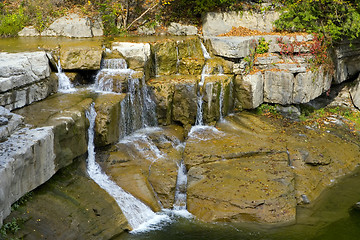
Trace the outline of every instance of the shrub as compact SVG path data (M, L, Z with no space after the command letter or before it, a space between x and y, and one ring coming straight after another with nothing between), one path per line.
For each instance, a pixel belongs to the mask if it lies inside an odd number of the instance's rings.
M27 18L24 14L23 8L19 7L17 11L12 13L8 13L5 15L0 15L0 36L5 37L16 36L19 31L23 28L27 20Z

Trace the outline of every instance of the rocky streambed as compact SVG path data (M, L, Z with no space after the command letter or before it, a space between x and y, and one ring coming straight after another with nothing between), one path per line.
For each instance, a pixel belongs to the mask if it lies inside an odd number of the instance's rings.
M24 54L0 53L1 80L0 97L2 104L2 115L0 155L2 163L0 171L2 190L0 197L0 219L10 223L13 218L21 218L21 228L14 236L27 239L112 239L123 232L134 228L125 217L121 208L112 197L111 191L101 189L89 176L85 164L89 156L90 120L86 114L93 105L95 110L93 136L97 162L111 181L161 215L168 214L170 209L188 210L196 219L206 222L254 222L267 225L296 223L298 206L306 206L317 200L324 190L335 184L339 178L355 170L360 155L358 134L349 129L349 121L335 113L318 121L320 125L299 120L299 106L288 105L306 103L322 95L336 105L330 92L331 77L321 69L317 72L311 71L300 49L297 62L283 63L280 59L279 47L271 40L270 52L253 62L261 71L247 73L244 59L251 51L253 39L209 37L204 41L197 37L162 39L148 43L112 41L103 48L95 41L89 45L63 43L60 47ZM261 109L264 102L278 105L279 111L296 118L288 119L278 113L258 114L255 110L238 111L242 109ZM56 93L60 74L67 75L78 89ZM344 88L345 107L352 105L358 89L349 85ZM10 206L26 193L34 189L33 197L10 214ZM186 166L187 180L185 185L178 187L179 171L181 164ZM345 60L350 54L339 58L347 69L354 70L354 62ZM178 191L188 196L179 205ZM345 77L333 84L352 78L347 72ZM65 72L53 74L61 65ZM310 35L302 40L311 41Z

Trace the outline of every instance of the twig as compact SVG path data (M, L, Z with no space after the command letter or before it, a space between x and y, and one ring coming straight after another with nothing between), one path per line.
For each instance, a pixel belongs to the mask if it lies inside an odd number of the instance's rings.
M140 19L148 12L156 7L159 3L159 2L157 3L153 6L150 8L149 8L146 10L137 18L132 22L131 22L127 28L126 27L127 31L134 23Z

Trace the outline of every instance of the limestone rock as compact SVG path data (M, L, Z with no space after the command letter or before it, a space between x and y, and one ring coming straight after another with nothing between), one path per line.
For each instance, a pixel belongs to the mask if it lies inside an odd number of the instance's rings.
M57 173L48 181L33 192L31 198L26 203L26 207L20 208L12 212L8 219L19 218L26 219L17 232L15 236L9 235L7 237L25 238L30 236L35 239L47 238L54 239L87 239L91 240L102 239L109 239L114 238L123 232L131 229L125 217L117 203L110 195L87 176L86 167L86 158L80 158L75 161L75 163Z
M229 58L243 58L249 55L251 50L255 48L256 41L254 37L210 37L209 40L211 46L214 54L218 56Z
M54 149L56 155L55 164L55 169L58 170L72 163L73 159L87 152L87 147L86 133L87 125L87 120L85 116L85 110L87 110L92 102L92 98L87 98L89 93L87 92L82 92L75 94L56 94L42 101L23 108L16 111L16 113L24 117L25 123L38 127L51 127L54 135Z
M207 59L205 69L206 67L206 74L214 75L217 74L233 74L233 67L234 63L230 61L224 60L223 58L217 57L211 57L213 58Z
M18 34L18 36L23 37L29 37L40 36L40 34L37 29L33 26L27 26L29 27L24 27Z
M181 82L177 83L174 88L173 102L172 111L172 118L175 122L179 122L185 125L189 124L193 125L195 123L197 110L197 85L198 79L194 77L195 78L181 79Z
M21 196L47 181L56 171L54 162L55 158L54 147L54 136L50 127L48 127L31 129L25 128L14 133L4 142L0 144L0 220L0 224L2 224L3 219L10 214L11 204L18 200Z
M356 108L360 108L360 75L355 81L355 82L354 86L350 88L350 93L353 104Z
M261 13L256 13L248 11L242 11L240 12L226 12L222 13L210 12L206 14L203 20L203 35L206 36L217 36L217 35L229 32L233 27L237 27L239 26L246 27L253 30L257 30L265 32L271 32L274 26L273 22L279 18L280 13L273 11L266 11L264 15Z
M3 141L15 131L19 126L19 125L23 123L23 117L19 115L12 113L8 110L2 107L0 107L0 141Z
M46 52L39 52L9 53L0 53L0 106L3 106L10 110L22 107L35 101L43 99L56 90L57 86L57 81L54 77L50 77L50 69L49 62L46 56Z
M98 147L104 146L118 141L120 136L119 129L121 112L120 105L121 101L125 98L125 94L101 94L96 98L95 103L95 108L97 115L95 121L95 146Z
M264 84L263 75L259 72L257 73L243 76L237 75L235 79L235 95L237 100L239 104L238 108L243 109L253 109L259 106L263 103L264 99Z
M102 56L102 49L99 47L88 47L86 46L82 47L66 46L62 46L60 50L60 61L62 69L67 70L75 70L73 69L82 70L99 70L101 62Z
M150 27L142 26L137 29L138 34L143 35L151 35L155 34L155 30L154 27Z
M115 50L119 52L126 59L128 63L128 67L132 69L137 70L145 69L146 66L149 65L150 55L151 55L150 44L146 43L142 43L122 42L113 42L112 45L112 50L115 51Z
M121 187L149 206L155 211L160 211L160 206L157 197L165 208L171 208L174 200L177 172L177 165L181 160L181 153L176 149L176 145L183 139L183 132L181 127L176 126L172 126L160 131L155 130L144 135L134 135L121 140L118 144L111 148L110 153L98 154L99 162L102 162L102 167L107 174Z
M294 78L293 74L283 71L277 72L271 71L267 71L265 72L264 81L264 102L274 103L278 103L284 105L293 103L292 102L292 94L294 83Z
M344 41L337 45L334 49L334 54L335 58L334 59L336 73L335 71L335 80L334 78L335 83L340 83L358 75L360 71L360 56L359 58L360 50L360 42L356 41L352 42L351 47L348 41Z
M204 78L204 84L201 90L203 93L203 107L202 105L203 113L203 121L206 123L210 123L218 120L227 115L231 111L232 107L232 94L233 76L229 75L211 75Z
M182 35L184 36L195 35L197 34L197 30L196 26L189 25L185 25L178 23L172 22L168 28L168 33L172 35Z
M153 49L154 49L155 65L155 74L158 75L172 75L178 73L178 60L180 60L177 46L177 42L172 40L168 40L164 41L155 43Z
M75 13L73 13L66 16L60 18L56 20L47 28L40 34L43 36L56 36L73 37L77 38L99 36L103 35L102 24L100 21L96 20L94 23L94 25L88 17L82 17Z

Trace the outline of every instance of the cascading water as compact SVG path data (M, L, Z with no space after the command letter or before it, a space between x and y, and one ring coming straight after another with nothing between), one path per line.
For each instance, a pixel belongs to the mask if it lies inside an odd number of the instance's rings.
M88 148L87 171L89 175L96 183L113 197L121 209L128 221L134 232L143 230L147 228L152 224L155 224L168 218L166 215L158 215L151 210L150 208L130 194L126 192L114 182L104 173L103 173L99 164L95 161L94 138L94 132L96 113L94 106L92 103L90 110L86 111L86 116L90 123L88 130Z
M67 93L76 91L76 90L73 86L70 80L63 71L61 67L60 60L58 60L58 64L56 64L57 70L58 71L56 74L58 78L58 90L59 92L63 92Z
M222 121L223 119L222 109L223 109L224 93L224 89L222 84L220 84L220 89L221 87L220 91L219 102L219 120Z
M200 42L203 53L204 58L206 59L210 59L211 57L207 50L201 40Z
M186 206L187 196L187 192L186 194L187 188L187 173L185 165L183 161L182 160L178 167L177 181L175 193L175 200L173 205L173 209L176 210L186 210L187 204Z

